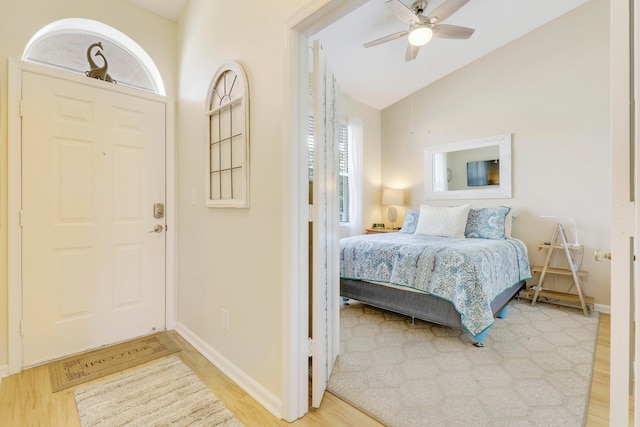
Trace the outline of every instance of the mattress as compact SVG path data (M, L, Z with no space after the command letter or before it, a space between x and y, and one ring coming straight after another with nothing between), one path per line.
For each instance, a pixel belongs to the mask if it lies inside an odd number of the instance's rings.
M518 239L493 239L437 237L399 233L386 233L351 237L340 240L340 278L377 282L398 286L416 292L426 293L450 302L461 315L462 325L474 336L493 324L492 300L516 283L531 278L530 268L525 245Z

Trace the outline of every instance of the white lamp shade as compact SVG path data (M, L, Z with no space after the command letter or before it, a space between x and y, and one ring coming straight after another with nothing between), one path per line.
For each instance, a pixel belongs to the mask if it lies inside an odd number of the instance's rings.
M399 189L391 189L385 188L384 190L383 188L382 203L384 205L404 205L404 191Z
M424 45L430 41L433 35L433 30L429 27L423 24L424 25L418 25L411 29L408 36L408 40L411 45L416 46L420 46Z

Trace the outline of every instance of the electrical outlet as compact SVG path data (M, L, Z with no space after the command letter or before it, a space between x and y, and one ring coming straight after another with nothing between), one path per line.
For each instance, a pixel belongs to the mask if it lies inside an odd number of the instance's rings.
M223 309L222 312L222 319L223 325L222 325L224 330L229 330L229 311L225 309Z

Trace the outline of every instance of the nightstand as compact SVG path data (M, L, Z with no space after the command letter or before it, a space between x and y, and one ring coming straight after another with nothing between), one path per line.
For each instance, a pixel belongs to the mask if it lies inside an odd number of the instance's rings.
M366 234L391 233L396 232L398 232L398 229L388 229L374 228L376 229L371 228L367 228L366 230L365 228Z

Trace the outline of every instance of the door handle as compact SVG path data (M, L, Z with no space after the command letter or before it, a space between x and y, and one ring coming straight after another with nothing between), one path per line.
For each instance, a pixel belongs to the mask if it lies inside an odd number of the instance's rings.
M607 260L611 260L611 253L609 252L605 252L604 250L596 249L595 252L595 260L598 261ZM634 259L635 261L635 256Z
M162 225L158 224L154 227L155 228L147 233L161 233L163 231L164 227Z

